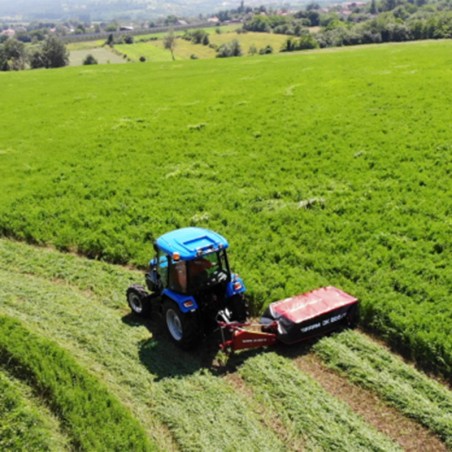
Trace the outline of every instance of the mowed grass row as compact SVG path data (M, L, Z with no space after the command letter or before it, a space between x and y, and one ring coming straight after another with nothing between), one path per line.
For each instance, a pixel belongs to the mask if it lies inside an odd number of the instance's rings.
M100 285L118 271L114 267L109 271L106 264L63 255L60 260L57 252L35 250L28 253L29 263L20 271L17 263L12 263L9 243L6 261L1 258L0 281L1 313L19 318L35 333L49 338L68 350L81 365L105 382L110 392L116 395L141 423L163 451L178 448L185 450L240 449L244 438L252 438L251 450L261 450L267 447L276 450L283 450L283 445L274 432L268 430L259 421L248 401L222 380L200 371L202 367L199 356L183 353L161 336L154 338L143 323L138 323L129 315L121 279L104 288L102 295L96 294L85 287L99 279ZM105 303L105 298L114 290L122 299L122 306ZM67 261L66 271L51 282L43 277L43 267L49 270L46 278L55 278L65 257ZM45 256L46 266L42 267L41 256L46 254L55 256L55 267ZM24 258L24 244L18 246L19 261ZM82 277L67 276L73 268ZM84 261L87 265L85 272L80 270Z
M295 365L288 360L273 353L266 353L249 360L239 369L239 373L252 388L259 401L277 414L286 428L293 434L304 438L307 450L359 450L388 451L401 450L399 446L371 427L345 404L334 398L328 393L312 378L299 372Z
M451 311L450 235L451 141L450 115L451 93L450 41L376 46L316 53L235 59L97 67L1 74L2 100L0 139L0 233L33 242L46 243L110 261L146 265L151 255L151 239L178 226L197 225L216 229L231 241L231 266L244 276L255 313L271 302L321 285L336 285L362 299L363 322L425 366L448 375L452 372L452 340L447 319Z
M122 450L126 449L143 450L156 450L155 446L148 440L142 428L130 414L104 387L99 381L78 365L70 355L56 344L29 331L23 324L12 318L2 315L0 319L0 365L29 383L51 408L60 419L70 438L71 446L76 449L87 450Z
M381 399L394 406L404 414L416 420L437 434L448 446L452 448L452 393L443 386L406 364L398 357L376 344L360 333L352 331L347 331L333 337L324 338L314 346L314 350L329 367L348 377L351 381L377 393Z
M190 354L178 350L152 322L146 325L136 321L128 314L123 290L131 280L137 280L139 273L100 262L87 260L76 256L0 239L0 286L1 312L21 319L32 330L57 342L72 354L80 364L104 381L110 392L116 395L131 411L161 448L166 450L176 447L191 450L210 450L214 446L237 449L243 446L243 438L249 439L249 450L281 450L288 446L275 433L260 423L256 405L265 404L265 411L270 412L281 420L292 442L325 448L335 444L342 449L351 445L360 447L372 438L377 442L375 448L390 449L393 445L365 424L310 379L302 374L287 360L268 354L249 359L239 372L253 389L253 402L241 395L226 381L203 369L204 365L201 351ZM416 387L418 397L425 397L422 391L426 388ZM327 432L322 440L321 434L326 428Z
M0 368L0 449L4 451L9 450L36 450L57 451L69 450L69 440L61 431L58 421L31 393L30 389Z

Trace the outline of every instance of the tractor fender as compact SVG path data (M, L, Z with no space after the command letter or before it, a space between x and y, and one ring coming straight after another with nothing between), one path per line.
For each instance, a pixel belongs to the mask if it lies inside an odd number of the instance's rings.
M181 294L170 289L167 288L163 290L162 295L170 299L176 303L182 313L194 312L198 309L198 305L195 300L193 296L188 295L184 294Z
M227 284L226 293L226 297L229 298L235 295L244 293L246 290L246 288L242 279L236 274L232 274L231 282L230 280Z

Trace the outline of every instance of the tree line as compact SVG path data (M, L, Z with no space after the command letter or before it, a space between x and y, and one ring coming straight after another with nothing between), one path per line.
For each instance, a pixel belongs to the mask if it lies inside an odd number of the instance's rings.
M69 62L69 53L61 40L55 36L49 35L44 41L27 48L23 42L13 38L9 38L0 45L0 71L21 70L29 67L33 69L42 68L54 68L66 66Z
M452 11L450 1L446 0L373 0L362 6L356 6L351 9L345 9L340 5L327 10L314 3L309 4L306 8L291 15L278 15L274 13L255 13L245 19L243 26L243 31L268 32L290 35L281 51L287 51L350 45L387 42L396 42L427 39L443 39L452 38ZM312 33L311 27L319 27L318 31Z

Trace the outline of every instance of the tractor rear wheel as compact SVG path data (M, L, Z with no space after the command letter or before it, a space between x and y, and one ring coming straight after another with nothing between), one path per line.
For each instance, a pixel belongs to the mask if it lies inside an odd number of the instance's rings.
M170 300L165 300L163 306L163 312L166 326L172 340L179 346L184 349L189 349L194 347L198 342L200 337L199 330L199 326L196 314L194 313L182 313L176 303Z
M126 295L128 303L133 313L141 317L145 317L148 316L151 310L151 307L149 299L149 295L146 291L142 285L134 284L127 289Z
M238 294L231 297L229 303L230 307L232 311L232 320L240 322L246 322L249 316L249 311L247 302L243 295Z

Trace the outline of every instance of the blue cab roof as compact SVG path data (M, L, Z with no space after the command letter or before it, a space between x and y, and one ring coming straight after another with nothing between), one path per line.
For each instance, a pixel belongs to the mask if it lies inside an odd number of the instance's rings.
M179 229L166 233L158 238L156 242L157 247L165 253L170 254L178 252L181 260L191 260L202 254L206 254L222 249L226 249L229 245L226 239L218 233L203 228L191 227Z

